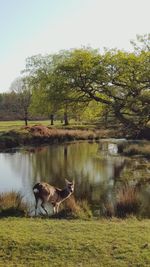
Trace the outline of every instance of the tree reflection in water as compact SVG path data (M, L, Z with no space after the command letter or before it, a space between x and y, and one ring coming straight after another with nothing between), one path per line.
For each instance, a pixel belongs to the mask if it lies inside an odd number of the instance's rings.
M128 160L118 155L117 142L113 143L112 141L105 141L98 143L78 142L67 144L45 146L36 148L29 148L25 150L20 150L13 154L3 154L3 161L7 162L7 166L11 171L11 175L10 180L13 179L14 183L19 179L21 181L19 190L25 195L28 200L33 201L32 187L36 182L43 181L47 182L58 187L63 187L65 184L64 179L75 180L75 195L76 199L85 199L93 206L100 206L108 201L113 202L114 196L114 190L120 183L121 180L126 180L134 164L133 160ZM12 190L8 183L8 191ZM7 170L5 170L5 178L7 174ZM134 176L132 180L137 179ZM137 176L137 169L135 174Z

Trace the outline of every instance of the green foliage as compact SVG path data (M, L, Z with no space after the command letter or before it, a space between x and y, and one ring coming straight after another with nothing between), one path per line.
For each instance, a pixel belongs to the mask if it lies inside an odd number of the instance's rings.
M136 40L131 40L131 44L133 45L135 52L139 52L138 53L142 51L150 51L150 33L143 35L138 35L136 36Z
M101 103L108 105L113 111L116 118L122 122L125 126L135 130L137 132L147 125L150 117L150 112L148 106L150 102L149 88L150 58L150 53L143 51L139 54L130 53L114 50L106 51L104 55L101 56L88 50L75 50L70 52L70 56L62 63L58 66L57 71L58 77L64 77L69 85L70 89L79 93L81 98L89 98Z
M147 127L150 117L149 105L150 103L150 84L149 79L150 67L149 34L144 36L137 36L137 40L132 42L134 46L134 52L128 52L117 50L105 50L102 55L99 50L88 48L75 49L66 51L61 51L57 54L44 56L38 55L27 59L26 69L25 72L29 79L30 88L32 89L32 101L31 110L33 114L43 113L48 115L53 114L60 118L64 117L66 125L68 122L68 117L78 119L88 117L92 119L98 115L98 105L100 109L99 115L109 113L111 110L111 115L125 127L130 132L134 131L137 136L141 130ZM93 107L93 101L101 104L95 104L95 113Z
M97 120L102 116L104 109L105 109L103 104L95 101L93 100L89 102L88 107L87 104L83 111L81 115L81 119L85 121L93 121Z

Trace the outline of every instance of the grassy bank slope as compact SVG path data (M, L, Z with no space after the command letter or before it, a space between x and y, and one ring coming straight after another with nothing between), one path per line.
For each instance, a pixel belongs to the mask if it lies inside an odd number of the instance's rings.
M108 220L88 221L81 221L75 220L71 221L63 220L57 220L21 218L0 219L0 266L64 266L68 267L77 266L104 266L111 266L117 267L132 266L150 266L150 221L148 220L137 221L136 219L120 220L106 221Z

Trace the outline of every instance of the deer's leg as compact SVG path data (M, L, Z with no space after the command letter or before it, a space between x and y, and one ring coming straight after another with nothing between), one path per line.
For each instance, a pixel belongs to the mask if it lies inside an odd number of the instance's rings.
M53 213L56 214L56 205L53 205Z
M59 211L59 205L61 204L57 204L56 207L56 213L60 212Z
M44 206L44 201L42 201L41 206L47 215L48 217L48 213L45 207Z
M37 216L37 211L38 203L38 199L35 195L35 202L36 200L35 207L35 216Z

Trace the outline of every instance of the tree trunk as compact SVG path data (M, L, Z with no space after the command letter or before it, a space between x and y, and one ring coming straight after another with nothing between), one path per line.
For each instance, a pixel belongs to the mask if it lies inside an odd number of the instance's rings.
M28 113L26 111L24 115L25 126L28 126Z
M24 118L25 124L25 126L28 126L28 121L26 117Z
M67 112L64 112L64 125L66 125L64 126L69 125L68 119Z
M66 125L64 126L69 125L68 116L67 111L68 107L67 106L67 102L65 105L64 119L64 125Z
M54 125L54 115L52 114L50 115L51 125Z

